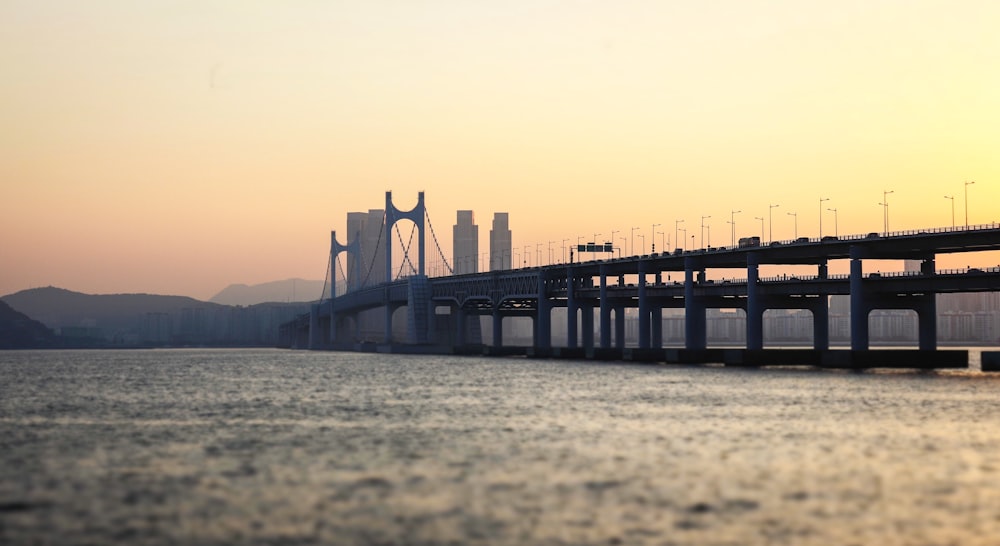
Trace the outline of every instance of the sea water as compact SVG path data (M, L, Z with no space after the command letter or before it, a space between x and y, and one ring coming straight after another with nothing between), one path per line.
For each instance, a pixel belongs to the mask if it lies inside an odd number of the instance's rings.
M546 360L253 350L193 350L0 352L0 544L958 544L1000 544L1000 377L978 372L842 372L805 369L738 369Z

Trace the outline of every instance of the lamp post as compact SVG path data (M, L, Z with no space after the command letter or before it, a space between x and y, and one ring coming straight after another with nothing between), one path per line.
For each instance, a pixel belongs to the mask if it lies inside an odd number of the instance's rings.
M651 249L650 253L655 252L655 241L656 227L660 226L662 224L657 223L653 223L655 224L652 224L651 235Z
M626 243L627 245L627 238L623 236L618 238L623 241L623 247ZM623 257L622 256L620 248L619 251L619 258Z
M824 198L820 197L819 200L819 236L821 239L823 235L822 226L822 222L823 202L831 200L828 198Z
M642 249L641 251L642 253L645 249L645 238L644 234L639 233L641 234L637 235L640 237L641 241L641 245Z
M944 196L945 199L949 199L951 202L951 209L952 227L954 230L955 226L955 217L954 200L954 196L946 196L948 195Z
M562 263L566 263L566 243L570 240L568 239L563 239L562 242Z
M684 222L683 218L680 220L675 220L675 230L674 239L676 243L677 244L683 246L680 239L678 238L679 224Z
M878 204L883 205L884 215L884 235L888 236L889 229L889 225L888 204L887 195L895 192L893 191L883 191L883 202Z
M967 230L969 225L968 214L968 186L974 184L976 181L967 181L964 183L965 197L965 226Z
M552 265L553 260L552 245L555 241L549 241L548 244L548 265Z
M701 246L702 248L706 248L705 245L705 220L711 218L710 214L709 216L701 216L701 230L700 228ZM710 237L709 239L709 246L710 244Z
M773 209L781 206L777 204L769 204L769 221L768 219L769 227L769 242L773 241L773 220L772 213Z
M615 234L618 233L618 230L612 230L610 240L612 244L613 246L616 239L615 238Z
M633 256L635 255L634 244L635 231L641 228L637 227L634 227L632 228L631 229L631 254L629 254Z
M665 234L663 231L658 231L660 232L656 232L656 233L661 235L661 253L666 251L667 250Z
M762 217L753 217L756 219L760 221L761 223L761 241L765 240L764 239L764 218Z
M530 262L529 257L530 259L530 245L525 245L523 254L522 255L523 263L524 267L528 266Z
M595 233L594 236L593 243L595 246L598 245L599 236L602 235L599 233ZM592 259L596 259L595 253L593 251L592 254Z
M682 244L680 239L678 239L678 243L681 244L684 250L687 250L687 244L686 246L687 241L686 236L687 238L687 232L686 228L680 228L679 231L683 232L685 237L685 238Z
M729 223L731 224L731 246L735 247L736 242L735 239L735 213L741 213L741 210L732 210L731 213L731 219Z
M794 221L794 238L798 240L797 231L797 213L795 212L789 212L786 214L793 217Z
M839 238L838 217L838 213L837 215L838 209L836 208L830 208L826 209L833 212L835 216L835 237Z

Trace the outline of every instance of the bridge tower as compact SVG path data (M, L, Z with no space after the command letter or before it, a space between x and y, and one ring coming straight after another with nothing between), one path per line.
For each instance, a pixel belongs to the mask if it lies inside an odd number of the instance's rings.
M426 317L431 311L429 290L425 275L425 223L426 213L423 191L418 192L418 202L412 210L404 211L396 208L392 200L392 192L387 190L385 207L386 259L386 281L388 291L388 284L392 282L392 256L391 231L397 221L404 220L411 220L419 230L417 275L415 279L411 279L408 308L408 335L410 341L427 342L429 323ZM385 343L392 343L392 316L394 309L388 304L385 308Z

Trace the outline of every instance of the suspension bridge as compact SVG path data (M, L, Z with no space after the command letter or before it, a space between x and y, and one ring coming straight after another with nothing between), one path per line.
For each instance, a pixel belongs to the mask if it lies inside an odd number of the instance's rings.
M729 365L795 364L849 368L888 367L946 368L968 366L967 351L937 350L936 296L942 293L1000 291L1000 268L937 270L938 255L1000 250L1000 226L990 225L839 236L692 250L437 277L425 275L425 232L429 229L439 258L453 272L433 230L421 191L415 208L405 212L395 207L388 191L378 241L389 242L394 231L403 253L399 268L393 268L393 244L381 244L384 254L363 250L358 232L350 235L346 244L340 243L334 230L331 234L329 292L304 315L282 326L283 345L296 348L398 352L465 353L690 363L720 362ZM917 349L869 351L869 312L878 309L910 309L918 316L918 345ZM763 312L773 309L807 309L813 314L813 347L809 349L764 349ZM739 349L708 348L706 332L707 309L743 309L746 317L746 348ZM829 350L829 296L850 296L850 350ZM664 347L662 321L664 309L684 309L684 347ZM530 346L504 347L504 322L511 317L527 317L532 322ZM886 259L919 261L919 271L864 274L864 261ZM816 274L773 277L760 276L760 267L766 265L814 266ZM381 314L382 328L378 339L362 339L359 334L362 315ZM635 346L626 346L625 313L638 317L638 338ZM553 309L565 309L565 339L553 339ZM829 275L828 262L849 259L849 274ZM736 270L736 278L720 281L707 278L705 270ZM1000 366L1000 356L983 352L983 368ZM414 225L405 244L396 223L406 220ZM338 292L336 270L345 278L361 279ZM384 260L381 280L371 279L377 260ZM346 275L338 257L346 253L352 274ZM393 320L405 322L405 334L393 332ZM479 330L482 316L491 318L489 332ZM410 255L415 230L417 237L416 265Z

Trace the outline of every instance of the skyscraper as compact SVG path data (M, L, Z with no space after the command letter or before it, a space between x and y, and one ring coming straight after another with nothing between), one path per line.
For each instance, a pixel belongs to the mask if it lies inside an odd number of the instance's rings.
M478 273L478 226L475 224L473 210L458 210L457 215L457 222L453 228L453 268L455 274Z
M348 257L346 274L348 287L352 290L381 283L385 281L385 246L387 239L387 235L384 231L384 209L371 209L367 213L355 212L348 213L347 222L347 233L348 244L360 236L360 263L355 264L353 258Z
M490 233L490 271L510 269L512 260L512 234L509 228L509 217L507 212L498 212L494 214L492 226Z

